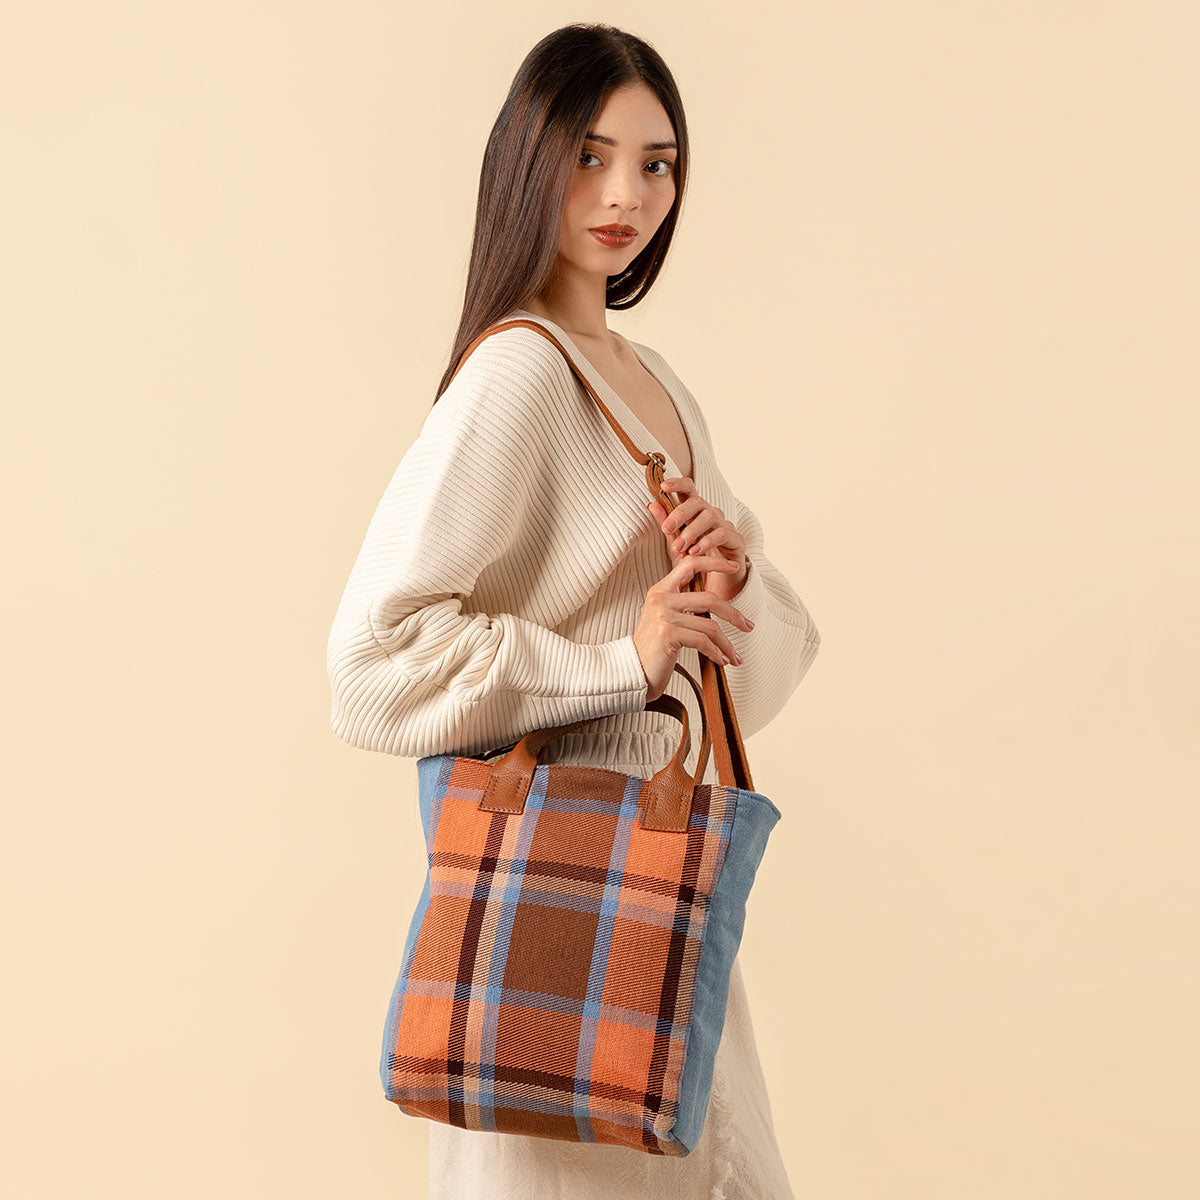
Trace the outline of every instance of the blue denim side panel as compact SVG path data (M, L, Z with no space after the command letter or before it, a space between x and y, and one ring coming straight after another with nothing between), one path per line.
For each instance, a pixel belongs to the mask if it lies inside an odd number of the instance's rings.
M398 1002L406 981L417 937L430 902L430 876L427 868L424 884L411 920L402 956L402 963L391 994L381 1050L379 1070L386 1098L395 1101L391 1085L390 1056L395 1040L395 1030L403 1007ZM433 796L439 785L441 769L446 756L428 756L417 760L419 799L422 823L428 848L433 809Z
M698 964L692 1005L689 1038L680 1085L678 1111L670 1135L692 1152L700 1139L708 1112L716 1054L724 1025L732 967L743 933L747 900L770 833L782 814L768 798L756 792L738 789L734 819L722 869L709 904L706 930Z

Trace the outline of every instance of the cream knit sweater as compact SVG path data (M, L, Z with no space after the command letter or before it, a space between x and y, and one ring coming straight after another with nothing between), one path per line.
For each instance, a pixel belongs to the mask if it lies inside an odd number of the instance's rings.
M613 762L664 765L682 732L677 720L643 711L648 687L632 637L647 589L671 569L664 534L648 511L644 475L554 345L531 329L515 328L490 336L471 353L398 465L371 519L336 613L327 643L332 728L340 738L359 748L412 758L448 752L473 753L510 743L532 729L597 717L592 733L567 735L546 747L541 761L562 761L606 738ZM633 341L639 359L673 397L692 452L694 479L700 494L726 513L746 539L750 571L733 603L755 623L750 632L717 618L744 662L725 667L743 740L750 737L778 713L813 663L821 637L803 602L765 552L763 528L755 514L734 494L718 467L708 425L696 400L660 354ZM540 321L559 339L630 436L644 450L660 447L559 325L521 309L508 314ZM698 730L697 701L677 673L668 689L684 701ZM699 653L686 647L678 661L698 678ZM683 474L667 455L667 475ZM694 767L698 738L693 736L689 766ZM716 780L711 757L706 780Z

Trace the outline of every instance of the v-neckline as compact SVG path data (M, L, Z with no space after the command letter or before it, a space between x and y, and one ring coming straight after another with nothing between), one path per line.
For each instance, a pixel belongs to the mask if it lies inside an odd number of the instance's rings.
M642 422L636 414L596 368L584 352L559 325L542 315L521 309L513 309L508 316L527 318L540 322L554 333L572 353L572 358L591 384L612 408L627 431L644 451L659 450L665 458L668 469L663 473L668 477L686 478L679 464ZM698 439L694 439L683 406L668 383L648 365L630 338L623 338L642 367L658 382L674 408L685 438L691 460L692 473L690 477L699 486L695 473L699 468L697 452Z

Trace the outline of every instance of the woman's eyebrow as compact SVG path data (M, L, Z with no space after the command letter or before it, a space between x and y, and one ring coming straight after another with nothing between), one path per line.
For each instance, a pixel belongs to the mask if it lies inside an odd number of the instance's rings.
M673 140L665 140L647 143L641 148L645 151L671 149L678 149L677 143ZM590 140L615 147L619 144L615 139L589 131L585 135L585 140Z

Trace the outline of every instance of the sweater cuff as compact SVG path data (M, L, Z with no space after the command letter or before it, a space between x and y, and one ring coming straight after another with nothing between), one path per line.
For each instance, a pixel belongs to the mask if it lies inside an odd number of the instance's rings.
M622 707L617 711L634 712L644 709L649 685L632 635L627 635L599 647L603 657L608 658L603 670L607 691L622 693Z

